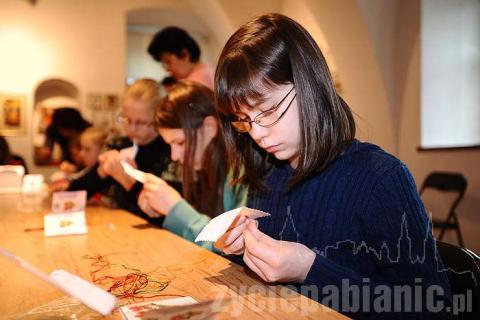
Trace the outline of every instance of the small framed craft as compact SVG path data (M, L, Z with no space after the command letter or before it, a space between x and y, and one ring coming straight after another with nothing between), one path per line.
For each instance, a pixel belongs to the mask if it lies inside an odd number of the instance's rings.
M26 117L26 99L25 95L11 94L0 93L0 135L7 136L15 136L24 135L26 132L26 123L25 125Z

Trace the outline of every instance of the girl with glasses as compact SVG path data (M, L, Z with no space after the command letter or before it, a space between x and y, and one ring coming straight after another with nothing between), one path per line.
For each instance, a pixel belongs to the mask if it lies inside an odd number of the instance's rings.
M155 109L160 101L160 88L156 81L149 79L139 79L125 90L122 100L121 114L117 119L123 126L129 145L134 142L134 146L124 150L111 149L100 154L97 163L84 175L70 183L69 190L87 190L89 198L99 192L105 195L110 206L123 208L155 224L162 224L158 219L152 219L140 210L137 204L137 199L142 188L142 184L136 181L124 172L121 161L126 161L143 171L159 176L169 173L170 157L170 147L158 134L153 125Z
M392 289L397 285L420 289L413 294L413 301L394 300L401 305L400 311L408 311L409 303L418 302L428 287L438 286L444 294L437 298L448 305L450 298L448 280L436 251L428 219L411 174L403 163L375 145L355 140L355 122L350 108L337 93L323 55L309 33L295 21L280 14L267 14L248 22L233 34L224 47L218 62L215 79L215 96L235 179L249 186L248 206L272 214L256 221L243 217L214 244L226 254L240 255L247 266L268 283L293 283L300 292L355 318L379 316L376 312L389 312L393 309L375 310L374 294L378 288ZM424 302L413 316L421 317L428 311ZM358 294L345 293L345 285L358 287Z
M214 99L212 90L200 84L186 80L182 80L172 86L168 95L164 98L156 109L155 118L155 125L159 134L171 146L171 159L181 165L182 171L182 189L183 197L166 182L152 175L147 176L148 181L141 192L138 202L143 211L153 218L165 216L163 227L189 240L193 241L205 225L214 217L226 211L245 205L246 199L246 189L240 185L233 187L228 172L229 166L226 157L226 147L214 105ZM206 242L199 244L209 249L213 249L212 243Z

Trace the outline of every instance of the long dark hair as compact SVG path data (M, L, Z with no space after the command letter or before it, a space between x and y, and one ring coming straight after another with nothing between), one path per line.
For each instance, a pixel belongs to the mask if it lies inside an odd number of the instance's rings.
M88 121L83 118L80 112L76 109L68 107L63 107L65 108L60 108L55 110L52 116L52 121L50 127L56 130L63 129L70 129L75 131L79 133L83 132L87 128L91 126L91 125Z
M217 134L208 145L203 155L202 162L202 169L198 172L194 172L194 159L197 143L197 133L207 115L218 118L214 105L214 98L213 91L202 85L191 81L183 80L174 85L169 93L156 109L155 118L155 128L183 129L185 136L185 151L183 165L183 194L185 199L201 212L213 217L224 211L223 201L224 187L227 171L226 149L224 139L220 129Z
M235 132L230 123L234 117L234 113L239 111L240 105L251 106L251 101L262 101L265 90L284 84L294 84L299 108L301 139L299 149L299 163L289 184L290 188L313 174L321 171L353 141L355 134L355 123L350 109L336 92L326 61L318 46L308 32L298 23L283 15L271 13L256 18L240 27L228 40L220 56L215 75L215 95L228 150L229 160L232 166L235 179L248 185L253 189L265 190L263 179L274 160L247 135Z

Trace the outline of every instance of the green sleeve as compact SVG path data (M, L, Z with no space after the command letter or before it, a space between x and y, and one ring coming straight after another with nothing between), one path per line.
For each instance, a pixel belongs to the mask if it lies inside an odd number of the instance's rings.
M165 218L163 225L163 227L184 238L194 243L195 239L204 227L212 219L208 216L200 213L195 209L185 200L182 200L173 207ZM245 205L247 200L247 188L241 185L231 186L229 177L227 179L224 190L224 206L225 212ZM199 242L195 244L217 253L220 252L214 248L213 242Z
M163 227L184 238L192 242L193 242L205 225L210 221L210 217L200 213L195 209L185 200L182 200L173 207L165 218L163 225ZM198 242L196 244L215 252L214 247L212 242Z

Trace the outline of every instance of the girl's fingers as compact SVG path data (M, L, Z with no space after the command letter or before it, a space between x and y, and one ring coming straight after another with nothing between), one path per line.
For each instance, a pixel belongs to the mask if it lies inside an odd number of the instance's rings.
M227 231L219 240L221 239L223 243L228 246L229 245L233 243L236 239L243 235L243 233L246 227L246 223L245 222L241 224L232 229L229 230L231 231Z
M147 183L149 183L157 185L161 185L166 183L165 180L161 179L161 178L150 173L146 173L145 176Z
M244 232L243 232L246 250L250 253L250 255L263 262L264 264L269 265L269 263L274 257L279 252L275 252L275 247L271 241L276 241L263 233L258 229L255 223L251 222L246 227Z
M226 253L231 251L233 252L237 252L239 248L235 248L235 250L229 250L229 247L234 244L237 239L239 238L243 238L243 231L244 231L246 224L244 223L234 228L229 231L228 231L218 239L215 243L215 247L216 247L221 250L226 252ZM243 239L242 240L242 245L243 243Z
M236 228L241 225L248 221L248 218L244 216L237 216L227 230L227 232L228 232L233 229Z
M244 242L244 238L242 237L238 237L234 242L227 247L225 248L224 252L228 254L237 255L241 255L244 251L244 246L245 248Z
M251 255L247 249L245 248L244 254L243 256L243 260L247 265L248 267L265 281L268 282L268 279L266 275L262 270L259 264L257 259Z
M148 182L144 184L143 188L147 191L152 192L156 192L160 187L159 185L152 183Z

